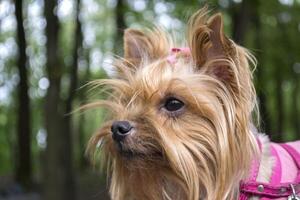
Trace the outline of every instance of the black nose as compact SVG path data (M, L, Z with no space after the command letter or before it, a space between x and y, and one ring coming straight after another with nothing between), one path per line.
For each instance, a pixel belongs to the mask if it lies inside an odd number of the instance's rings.
M128 121L116 121L112 124L111 129L112 133L112 137L115 141L119 142L123 140L130 132L133 127L132 126Z

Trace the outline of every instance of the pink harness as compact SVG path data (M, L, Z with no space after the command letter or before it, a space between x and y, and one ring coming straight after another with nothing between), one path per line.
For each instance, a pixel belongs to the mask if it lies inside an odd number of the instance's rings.
M300 194L300 140L295 142L280 144L272 143L270 144L271 152L272 156L275 160L274 168L269 182L265 183L260 182L256 181L257 179L260 163L259 161L253 162L249 178L247 180L240 182L240 193L239 200L247 200L252 197L257 197L261 200L300 200L300 196L296 196ZM178 53L187 57L190 56L190 49L186 47L182 48L172 48L170 54L167 58L167 61L171 64L175 64L177 60ZM261 149L260 141L258 139L258 143Z
M272 143L270 145L272 157L276 160L274 166L270 180L266 183L258 182L256 181L260 163L259 165L259 161L253 162L251 171L248 180L240 182L240 195L239 200L246 200L252 197L258 197L262 200L282 200L286 199L295 200L300 200L299 193L300 195L300 141L295 141L297 142L283 143L282 144ZM260 147L260 143L258 140L259 145Z

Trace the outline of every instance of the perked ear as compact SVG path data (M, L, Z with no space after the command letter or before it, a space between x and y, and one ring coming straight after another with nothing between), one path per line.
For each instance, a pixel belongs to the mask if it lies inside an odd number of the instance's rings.
M139 61L149 53L148 50L151 46L149 43L149 38L142 32L138 30L132 29L126 29L124 33L124 58L130 62L133 63L135 63Z
M138 30L134 29L126 29L124 33L124 57L128 63L132 65L137 66L141 64L141 62L145 61L150 62L156 59L162 58L168 54L168 42L164 34L160 30L156 29L155 29L147 34Z
M233 42L231 41L225 36L223 28L223 20L221 14L216 14L211 17L207 20L206 16L208 12L205 10L201 11L192 17L190 24L190 28L189 33L190 39L189 41L193 59L198 68L201 69L205 64L210 63L206 70L211 74L215 76L219 79L224 82L230 82L233 74L231 69L226 62L226 60L233 60L236 54Z
M207 25L210 30L209 38L211 45L211 46L208 50L207 54L207 58L212 58L224 56L225 54L223 46L224 46L224 38L225 36L223 30L223 20L221 14L216 14L210 18Z

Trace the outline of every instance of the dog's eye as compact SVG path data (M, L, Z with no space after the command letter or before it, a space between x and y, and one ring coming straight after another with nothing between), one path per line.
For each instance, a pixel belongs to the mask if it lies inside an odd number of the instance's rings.
M181 101L173 97L169 98L168 98L165 103L164 106L164 107L167 111L172 112L180 110L184 105L185 104Z

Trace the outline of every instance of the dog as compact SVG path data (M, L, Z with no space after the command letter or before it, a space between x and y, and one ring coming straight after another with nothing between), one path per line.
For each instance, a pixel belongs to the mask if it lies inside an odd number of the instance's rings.
M111 200L188 200L279 199L287 199L298 200L300 188L300 143L275 144L270 142L266 135L259 133L254 126L253 113L257 113L257 103L252 74L256 61L248 50L240 46L226 36L223 29L222 14L211 15L207 8L202 8L189 19L186 47L176 46L171 36L161 29L156 27L145 32L133 29L126 29L124 33L124 57L116 59L114 63L116 71L114 78L92 81L93 86L103 88L109 95L108 99L93 102L84 108L107 107L111 113L110 117L89 141L88 152L100 152L101 162L107 171L109 183Z

